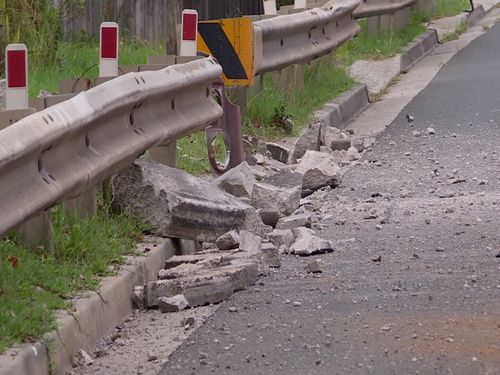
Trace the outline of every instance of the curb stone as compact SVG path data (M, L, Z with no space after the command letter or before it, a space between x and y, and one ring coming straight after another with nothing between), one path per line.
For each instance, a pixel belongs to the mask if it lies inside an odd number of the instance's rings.
M314 113L314 116L317 121L323 121L326 126L336 127L342 130L348 122L364 110L370 104L367 85L361 84L356 84L354 87L343 93L336 98L331 102L326 104L319 110Z
M0 356L0 375L45 375L50 373L63 374L72 368L72 354L78 348L86 350L90 350L97 341L126 319L133 312L132 299L132 291L136 285L144 284L148 281L156 279L157 272L162 268L165 261L176 253L174 243L169 239L150 238L145 242L137 245L140 254L147 252L149 254L135 257L126 257L127 264L122 266L117 276L107 277L102 280L99 292L86 292L74 301L74 312L61 311L57 316L58 330L50 332L39 342L9 349Z
M419 61L433 50L438 43L438 35L436 30L431 29L426 32L418 36L406 47L401 55L401 59L400 63L401 67L401 73L407 73L411 67L412 67Z

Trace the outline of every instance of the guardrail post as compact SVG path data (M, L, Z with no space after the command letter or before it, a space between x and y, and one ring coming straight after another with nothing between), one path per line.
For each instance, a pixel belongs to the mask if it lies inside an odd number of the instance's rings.
M429 18L433 16L435 12L435 8L436 4L435 5L435 0L417 0L417 1L414 7L417 10L423 12L429 16Z
M290 90L299 90L303 89L304 85L304 65L300 64L293 64L277 72L271 73L275 85L281 90L286 92Z
M367 21L367 25L368 33L375 36L380 34L380 32L388 30L400 30L408 25L409 25L411 17L411 8L407 7L396 12L395 13L369 17Z
M7 46L5 51L6 71L6 111L0 112L0 130L11 125L36 111L32 108L28 108L28 52L26 46L21 44L12 44ZM50 209L39 213L19 226L16 230L17 236L21 245L27 248L33 248L41 246L50 251L53 251L53 234Z

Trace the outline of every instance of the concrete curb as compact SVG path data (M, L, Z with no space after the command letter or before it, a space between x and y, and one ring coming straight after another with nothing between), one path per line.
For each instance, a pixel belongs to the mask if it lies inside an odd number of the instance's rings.
M317 121L323 121L328 126L336 127L340 129L345 128L348 122L360 113L370 104L367 86L363 84L358 84L349 90L343 93L331 102L326 104L323 108L315 112L314 116Z
M401 73L407 73L411 67L412 67L419 61L433 50L435 46L439 43L438 39L437 30L428 30L428 31L416 37L404 50L401 55L400 63L401 67L400 69Z
M468 13L467 18L467 23L470 25L474 23L478 20L485 16L487 12L485 10L483 6L484 5L477 5L472 12Z
M50 373L63 374L72 368L71 355L78 348L90 351L94 344L127 318L133 311L131 295L134 287L156 279L158 271L163 267L164 261L174 255L176 251L173 241L155 238L145 243L141 243L136 246L141 254L148 252L146 256L127 257L128 263L120 268L118 276L103 278L99 292L88 292L73 301L75 309L73 313L62 311L57 318L58 329L49 333L39 342L10 349L0 356L0 375L46 375Z

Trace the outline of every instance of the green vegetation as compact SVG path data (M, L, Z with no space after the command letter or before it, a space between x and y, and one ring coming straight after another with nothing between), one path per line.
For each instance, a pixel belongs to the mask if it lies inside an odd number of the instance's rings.
M55 59L53 63L44 64L30 63L29 84L30 96L36 97L42 89L47 91L58 92L58 81L66 79L76 79L83 76L90 78L98 77L99 48L97 41L91 40L87 38L82 38L82 40L75 42L60 42L55 55ZM145 64L148 56L165 54L165 46L155 46L142 42L131 40L121 42L119 59L121 64L125 65L130 64Z
M428 21L428 17L424 13L414 11L411 15L411 21L409 25L401 30L389 30L381 32L378 36L373 36L368 33L366 20L360 20L359 22L361 29L360 33L352 40L346 43L336 50L336 57L342 62L349 65L358 60L365 59L383 59L391 57L401 52L402 49L417 36L426 31L424 22Z
M447 17L456 15L466 10L470 10L470 0L436 0L436 5L434 18L440 18Z
M262 91L251 91L248 105L244 118L244 133L267 138L275 138L285 136L296 135L300 129L304 125L311 119L312 113L326 102L334 98L351 87L355 83L342 68L335 67L324 60L305 67L303 90L294 90L287 92L278 89L274 84L270 75L265 76ZM289 126L287 119L292 119L293 127Z
M7 44L12 43L24 43L31 47L31 58L38 64L42 65L52 62L54 58L54 54L57 49L57 45L60 34L59 30L60 10L54 6L52 0L39 0L35 1L17 0L0 0L0 49L3 53ZM3 75L4 68L3 57L0 67ZM69 0L64 0L61 5L62 8Z
M447 33L443 36L442 41L444 43L449 41L458 39L460 35L466 31L467 27L467 23L465 22L461 22L457 27L455 31L453 32Z
M109 266L122 263L122 256L133 252L135 241L141 237L141 228L130 219L122 215L110 217L101 211L96 217L83 220L66 215L59 207L53 210L54 242L54 252L49 255L47 250L40 247L33 250L28 250L18 245L15 238L0 241L0 353L13 344L35 340L55 327L55 309L71 308L69 300L76 292L85 289L96 289L100 286L98 277L110 274Z

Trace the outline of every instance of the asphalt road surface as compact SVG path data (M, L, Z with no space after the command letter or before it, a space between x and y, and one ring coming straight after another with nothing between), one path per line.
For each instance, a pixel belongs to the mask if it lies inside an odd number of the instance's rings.
M170 357L161 374L461 374L500 374L500 26L496 26L458 53L377 139L375 146L364 154L362 162L348 172L339 188L315 193L311 199L318 221L314 228L337 245L335 253L307 258L284 256L282 269L248 290L238 293L215 312L201 328ZM303 267L313 259L321 259L324 273L309 275ZM414 122L408 122L407 113L414 117Z

